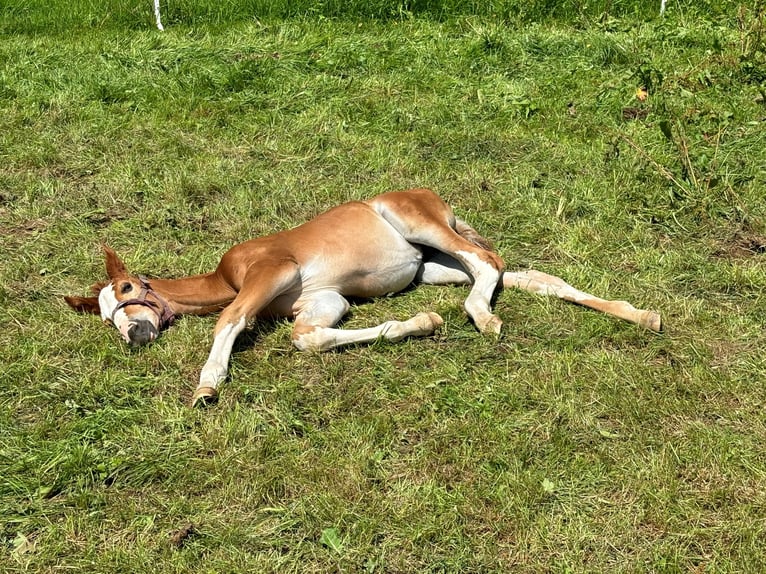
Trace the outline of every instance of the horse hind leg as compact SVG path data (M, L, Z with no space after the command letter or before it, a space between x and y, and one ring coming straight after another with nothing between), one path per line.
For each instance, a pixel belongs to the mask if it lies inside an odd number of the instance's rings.
M476 232L473 228L459 218L456 222L455 233L473 249L467 251L463 250L453 253L445 252L457 260L470 274L474 281L472 289L464 305L467 312L474 320L481 332L499 333L503 322L491 312L491 299L502 277L505 262L492 249L491 243Z
M593 309L638 325L651 331L660 332L662 328L662 322L660 314L654 311L638 309L626 301L616 301L603 299L573 287L560 278L535 270L516 272L506 272L503 276L503 287L512 287L538 294L552 296Z
M429 285L452 285L463 286L472 284L473 279L457 260L441 252L437 252L431 257L422 263L415 280L418 283Z
M380 196L370 204L409 242L428 246L446 254L458 261L473 279L473 285L464 304L465 309L480 331L490 333L499 333L503 322L491 311L491 300L500 280L504 265L503 261L498 255L459 233L458 229L462 228L464 233L471 228L462 222L458 223L450 207L434 193L426 190L416 190L408 192L396 192Z
M410 336L423 336L432 334L443 322L442 318L435 313L419 313L407 321L388 321L378 326L362 329L340 329L334 327L348 310L349 305L345 298L335 292L325 292L304 303L296 316L292 337L295 347L303 351L326 351L352 344L368 343L383 339L395 342Z
M502 278L504 288L515 288L540 295L551 296L596 310L659 333L662 329L662 322L660 314L650 310L638 309L626 301L616 301L603 299L589 293L576 289L558 277L534 270L504 272ZM432 259L425 261L418 273L417 280L421 283L433 285L467 285L471 283L471 277L456 260L439 252Z

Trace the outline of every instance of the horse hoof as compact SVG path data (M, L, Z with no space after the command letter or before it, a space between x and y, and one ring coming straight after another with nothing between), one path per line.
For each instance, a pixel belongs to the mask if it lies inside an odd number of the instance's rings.
M502 320L496 316L492 316L480 329L481 333L499 335L501 332L501 328L503 324Z
M445 322L442 317L436 313L432 312L422 312L415 315L414 319L418 326L422 330L422 334L431 334Z
M206 407L217 402L218 394L217 389L210 387L201 387L196 389L193 395L191 405L192 408L199 407Z
M640 326L656 332L662 332L662 322L660 314L656 312L652 311L647 311L641 318L639 322Z

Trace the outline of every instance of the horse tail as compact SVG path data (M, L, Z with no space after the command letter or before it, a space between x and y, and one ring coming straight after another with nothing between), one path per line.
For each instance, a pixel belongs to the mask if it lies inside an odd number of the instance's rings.
M487 251L493 252L494 251L492 243L482 236L472 227L467 223L460 219L456 219L456 225L455 229L458 234L475 245Z

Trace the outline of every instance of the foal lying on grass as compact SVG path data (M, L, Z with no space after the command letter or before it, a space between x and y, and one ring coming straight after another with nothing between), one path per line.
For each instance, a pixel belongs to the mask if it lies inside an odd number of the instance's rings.
M571 287L559 278L536 271L504 272L503 260L491 250L488 243L469 225L455 217L450 206L428 189L386 193L365 201L352 201L329 210L297 228L242 242L225 253L214 272L180 279L148 279L130 274L113 250L104 247L109 282L92 286L96 297L64 297L73 309L100 315L105 322L114 325L128 343L136 345L151 342L181 314L204 314L222 310L215 328L212 348L192 400L192 405L214 400L224 379L235 339L254 318L294 317L293 342L298 349L324 351L344 345L370 342L382 338L396 342L406 337L430 335L444 322L438 314L424 311L405 321L389 321L372 328L352 330L334 328L350 307L346 297L371 298L401 291L413 283L472 285L463 307L481 332L499 333L502 322L490 309L492 295L499 285L562 298L612 315L654 331L662 329L659 314L634 308L628 302L603 300Z

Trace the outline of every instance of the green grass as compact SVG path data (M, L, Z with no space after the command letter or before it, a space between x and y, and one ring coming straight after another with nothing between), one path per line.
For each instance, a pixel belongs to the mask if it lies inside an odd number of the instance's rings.
M367 21L391 21L423 16L442 21L461 16L482 16L516 22L532 22L550 19L597 19L606 15L625 15L655 17L659 14L659 4L637 2L633 0L597 0L587 3L576 0L293 0L241 0L235 1L191 0L160 0L163 22L172 25L201 25L205 27L227 25L235 23L302 17L355 19ZM66 3L37 0L3 0L4 18L0 23L0 29L26 34L37 32L63 34L90 28L140 29L154 23L152 0L127 2L116 0L75 0ZM712 0L699 0L692 9L713 16L725 13L734 4ZM678 6L680 12L690 8Z
M386 2L342 19L329 2L304 15L274 12L270 18L237 17L233 5L169 4L166 33L153 31L150 10L107 8L105 20L78 18L94 6L79 1L68 10L9 1L0 30L0 379L0 570L12 572L760 572L766 568L766 436L763 314L766 240L763 11L730 2L695 11L671 2L665 19L627 2L586 8L570 3L544 21L472 8L445 14L413 2L400 14L377 12ZM495 244L511 269L534 266L594 293L662 311L667 331L658 336L579 307L516 292L502 293L496 305L506 329L499 338L481 337L462 312L465 289L427 287L353 308L347 326L363 326L432 309L447 319L437 336L317 355L292 350L289 323L259 324L237 345L219 405L199 412L186 407L209 348L215 317L185 317L149 348L130 350L96 318L71 313L60 296L85 292L103 273L99 242L108 242L139 274L177 276L210 270L230 244L290 226L342 201L413 186L433 187Z

